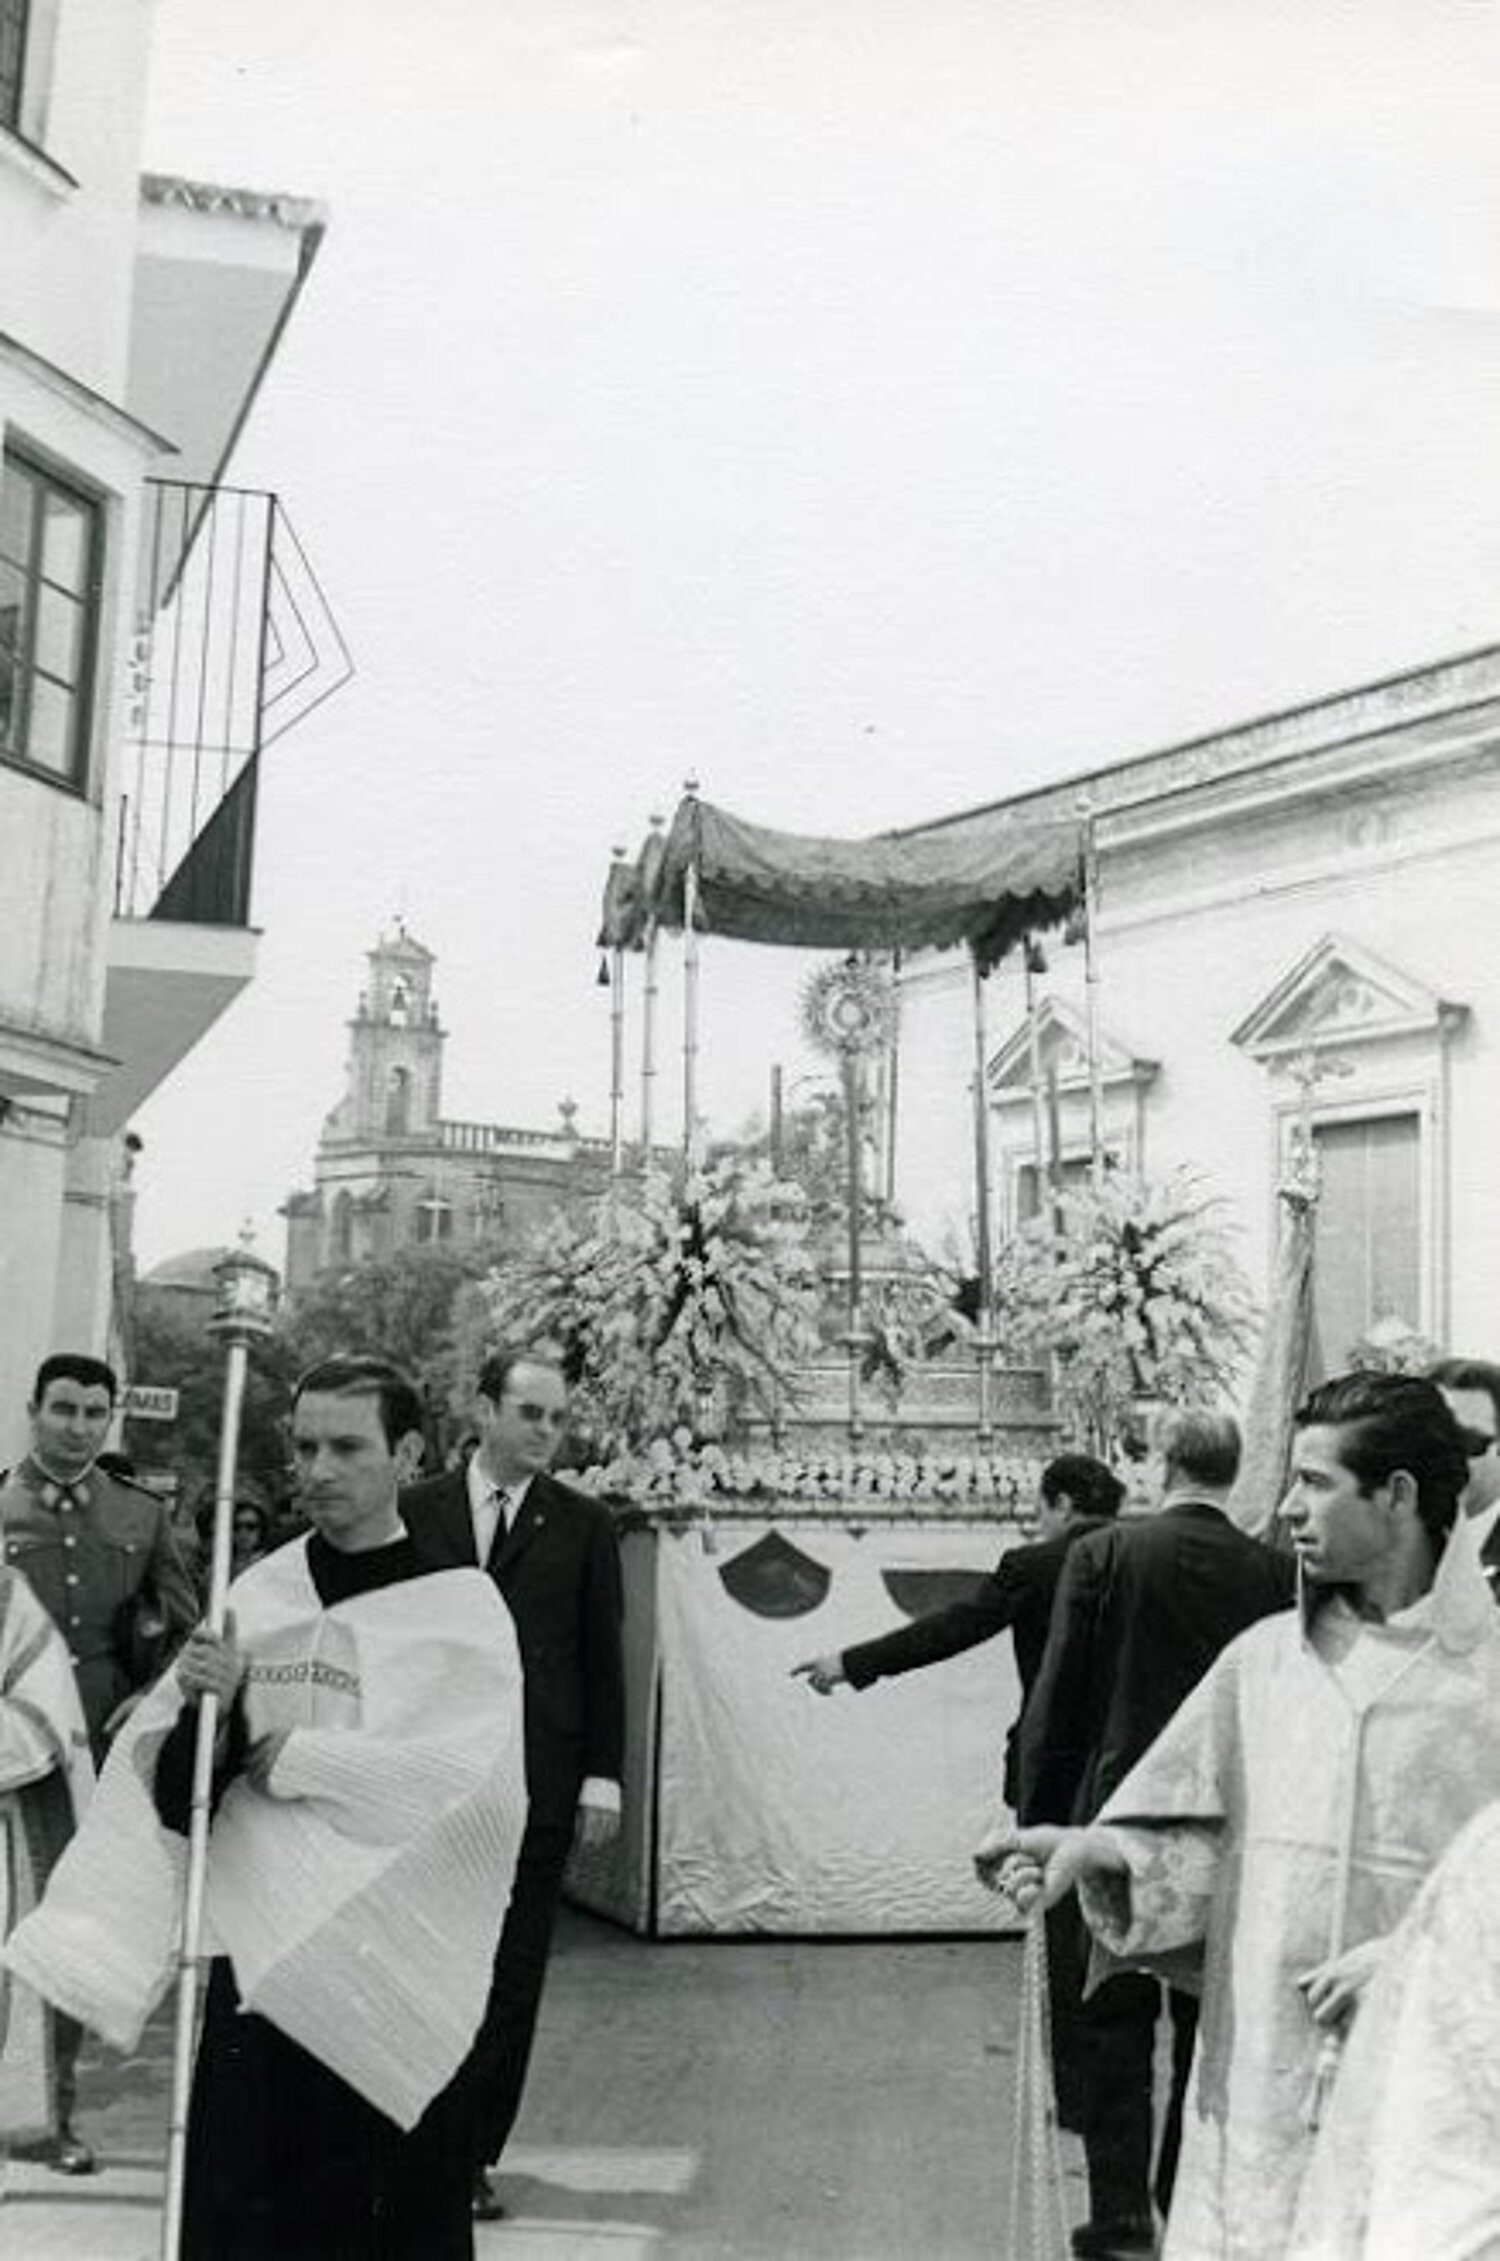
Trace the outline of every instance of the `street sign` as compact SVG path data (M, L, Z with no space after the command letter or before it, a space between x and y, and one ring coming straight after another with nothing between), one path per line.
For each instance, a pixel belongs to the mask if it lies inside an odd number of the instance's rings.
M179 1393L178 1388L135 1383L128 1385L123 1392L122 1412L128 1418L171 1423L177 1419L179 1407Z

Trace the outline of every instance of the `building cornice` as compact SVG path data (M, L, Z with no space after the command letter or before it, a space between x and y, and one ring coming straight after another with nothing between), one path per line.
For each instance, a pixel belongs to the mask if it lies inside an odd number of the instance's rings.
M1399 735L1423 725L1436 725L1447 734L1475 735L1483 715L1500 720L1500 646L1493 646L1147 753L1074 773L1065 779L893 832L894 839L911 830L933 831L986 814L1004 813L1036 821L1078 814L1081 804L1098 817L1133 811L1234 778Z
M144 203L205 214L272 223L297 234L324 233L328 224L327 208L316 200L289 194L213 184L165 174L145 173L140 176L140 196Z

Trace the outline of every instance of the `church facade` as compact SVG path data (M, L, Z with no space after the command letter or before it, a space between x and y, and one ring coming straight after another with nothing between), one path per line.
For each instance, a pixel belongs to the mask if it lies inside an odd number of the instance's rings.
M443 1030L433 989L434 956L399 923L368 954L369 976L350 1025L345 1094L325 1121L315 1154L313 1189L293 1192L282 1207L287 1223L285 1287L292 1295L322 1274L413 1247L496 1248L520 1245L531 1232L604 1191L612 1158L609 1140L578 1135L572 1102L563 1101L557 1130L449 1120L442 1113Z
M1307 1137L1319 1167L1315 1304L1320 1358L1331 1372L1369 1335L1407 1330L1463 1355L1500 1357L1500 1180L1493 1163L1493 1127L1500 1118L1500 651L1488 650L1093 773L1001 804L1020 821L1088 809L1096 841L1094 1067L1083 947L1056 934L1040 938L1044 967L1006 961L985 983L992 1209L1001 1234L1036 1210L1039 1158L1066 1180L1088 1172L1094 1113L1109 1162L1155 1181L1186 1166L1237 1222L1246 1270L1264 1291L1278 1227L1277 1189ZM930 1247L971 1241L973 1020L967 967L932 954L904 974L897 1179L909 1226Z

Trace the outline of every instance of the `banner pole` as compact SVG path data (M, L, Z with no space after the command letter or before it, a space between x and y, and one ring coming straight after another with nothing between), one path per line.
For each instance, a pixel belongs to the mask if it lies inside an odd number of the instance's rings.
M1094 819L1087 799L1079 803L1083 822L1084 875L1084 908L1083 931L1085 958L1086 1036L1088 1059L1091 1179L1095 1189L1102 1185L1105 1169L1102 1074L1100 1043L1098 950L1095 929L1099 893L1097 849Z

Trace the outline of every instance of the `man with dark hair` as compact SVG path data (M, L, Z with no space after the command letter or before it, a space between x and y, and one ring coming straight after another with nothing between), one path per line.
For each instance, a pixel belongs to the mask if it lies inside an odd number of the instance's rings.
M30 1406L31 1448L0 1488L0 1561L21 1572L64 1640L72 1662L95 1763L101 1764L106 1745L197 1618L198 1603L191 1572L172 1531L166 1505L147 1489L99 1465L118 1394L117 1376L107 1363L89 1355L65 1352L46 1357L38 1371ZM34 2152L62 2173L87 2174L95 2168L94 2152L73 2130L80 2034L71 2020L54 2019L56 2134Z
M529 1817L495 1963L489 2002L468 2068L474 2127L472 2204L476 2220L497 2219L505 2211L488 2171L499 2162L520 2107L567 1859L573 1846L602 1847L619 1830L624 1754L624 1687L621 1570L613 1520L605 1507L547 1473L567 1422L567 1389L557 1363L535 1349L495 1351L480 1369L476 1407L480 1444L466 1467L414 1486L402 1496L402 1512L419 1555L432 1566L478 1565L487 1571L514 1618L524 1677Z
M1164 2253L1175 2261L1284 2253L1343 2027L1426 1874L1467 1820L1500 1791L1500 1622L1486 1597L1472 1523L1456 1513L1469 1470L1459 1430L1436 1384L1422 1377L1356 1373L1321 1386L1298 1412L1291 1487L1280 1511L1295 1551L1301 1605L1258 1622L1230 1643L1086 1828L998 1828L979 1850L980 1869L1026 1906L1039 1889L1050 1903L1078 1884L1089 1926L1110 1956L1180 1972L1202 1965L1202 2022Z
M481 2014L500 1925L498 1906L472 1888L475 1876L509 1877L525 1823L520 1668L512 1624L489 1583L471 1569L429 1575L401 1522L397 1487L421 1462L421 1402L405 1378L381 1360L355 1357L323 1360L295 1386L291 1452L310 1532L251 1565L233 1584L223 1634L200 1627L125 1731L88 1816L36 1913L21 1924L5 1952L19 1976L129 2050L161 1992L173 1946L201 1701L212 1694L219 1708L204 1912L213 1951L189 2112L181 2251L188 2261L270 2261L270 2256L340 2256L342 2261L471 2261L469 2103L457 2079Z
M1166 1415L1154 1443L1162 1465L1163 1495L1158 1513L1091 1533L1069 1552L1058 1586L1046 1649L1020 1729L1020 1807L1025 1820L1090 1820L1227 1642L1244 1627L1292 1599L1292 1565L1236 1529L1224 1511L1241 1459L1238 1425L1225 1413L1185 1409ZM1163 1997L1158 1981L1139 1973L1120 1973L1089 1993L1083 2012L1087 2032L1080 2123L1089 2178L1090 2218L1073 2233L1075 2253L1096 2256L1147 2254L1154 2248L1153 2193L1164 2212L1171 2193L1196 2015L1196 2000L1184 1990L1168 1989L1166 2004L1173 2028L1173 2081L1152 2179L1153 2060ZM1075 1915L1066 1911L1082 1989L1084 1941Z
M1010 1628L1024 1707L1033 1684L1046 1641L1054 1595L1067 1553L1080 1538L1116 1517L1125 1493L1120 1479L1099 1460L1080 1454L1065 1454L1046 1464L1039 1479L1039 1539L1007 1549L973 1594L868 1641L793 1666L793 1676L805 1677L814 1691L825 1695L842 1684L860 1691L882 1678L924 1668L964 1652ZM1007 1804L1017 1805L1015 1721L1007 1734L1003 1787Z
M1429 1378L1436 1382L1461 1429L1469 1467L1469 1479L1461 1504L1464 1513L1474 1520L1485 1572L1495 1597L1500 1601L1500 1366L1481 1360L1449 1357L1431 1367Z

